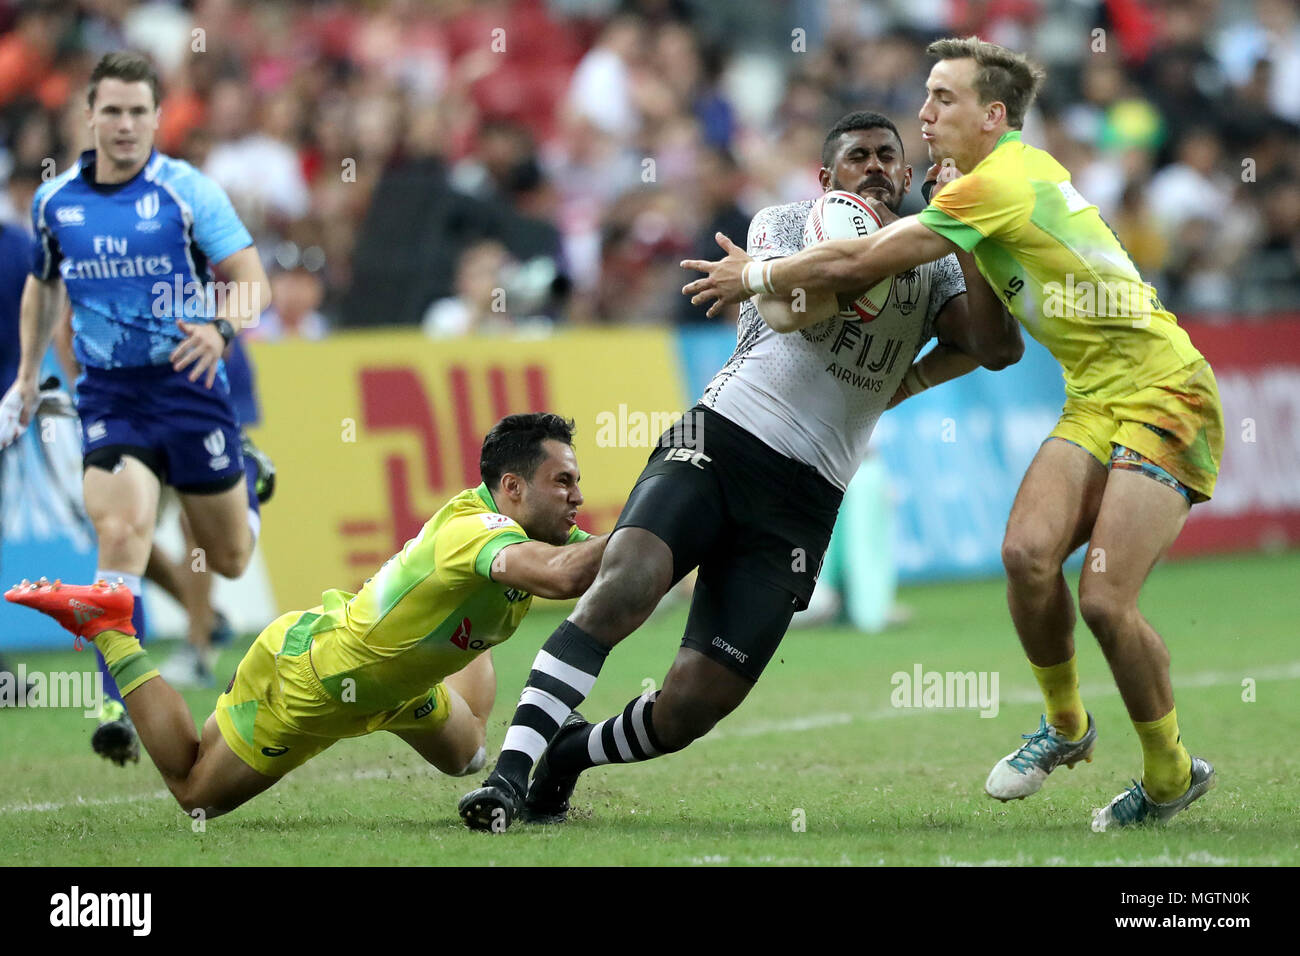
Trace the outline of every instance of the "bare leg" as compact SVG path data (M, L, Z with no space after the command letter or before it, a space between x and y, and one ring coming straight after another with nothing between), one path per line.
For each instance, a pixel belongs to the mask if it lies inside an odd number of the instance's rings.
M98 566L136 575L142 574L147 566L151 549L160 489L156 476L137 459L126 455L119 470L113 472L97 467L88 468L83 477L83 490L87 512L98 534Z
M201 741L188 707L181 695L158 677L142 684L123 698L142 744L180 805L187 812L201 808L209 818L226 813L272 786L279 779L257 773L232 752L222 737L214 715L206 720Z
M248 523L248 497L245 480L241 478L235 486L217 494L181 494L182 508L192 530L194 542L201 550L205 569L233 579L241 577L251 558L254 544L252 531Z
M1079 589L1080 611L1104 652L1131 718L1142 723L1157 720L1174 707L1169 671L1170 656L1165 644L1139 611L1136 599L1156 562L1179 535L1190 509L1182 494L1134 471L1113 470L1109 478L1082 575Z
M569 620L606 646L613 647L644 622L670 587L673 567L672 552L661 538L642 528L626 527L620 529L611 537L595 581L579 600Z
M197 544L188 518L183 511L179 519L185 542L185 552L178 566L178 572L185 585L185 596L183 602L188 615L189 625L187 640L202 656L209 650L212 629L215 624L216 616L212 603L213 577L204 565L196 568L194 557Z
M743 701L754 685L751 681L690 647L681 647L665 679L664 684L655 702L653 724L658 739L670 753L680 750L709 732L720 720L734 711Z
M473 765L485 745L487 721L495 698L496 679L489 650L482 654L460 671L448 677L443 683L451 700L451 712L447 721L435 731L395 731L396 735L413 747L424 759L444 773L459 776L478 771L483 765Z
M1003 563L1006 569L1008 602L1013 621L1027 658L1041 668L1065 662L1073 656L1074 604L1061 568L1066 557L1090 536L1106 483L1107 469L1084 449L1060 439L1049 439L1040 449L1021 484L1010 515L1002 550Z

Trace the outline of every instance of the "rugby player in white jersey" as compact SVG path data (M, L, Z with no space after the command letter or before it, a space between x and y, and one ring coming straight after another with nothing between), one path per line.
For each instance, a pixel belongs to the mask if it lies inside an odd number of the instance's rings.
M830 316L795 333L794 301L756 296L741 308L735 351L694 408L660 438L619 519L593 585L535 658L494 773L459 803L462 817L470 828L502 831L518 815L535 822L563 821L578 775L595 765L638 762L685 748L743 702L782 639L794 612L807 606L845 487L859 466L878 415L897 400L979 366L999 369L1018 360L1024 348L1017 326L979 275L972 258L963 254L926 264L899 276L886 306L870 321L841 318L834 296L803 301L804 310ZM641 625L671 586L697 566L699 571L683 643L659 691L634 698L620 714L592 725L573 712L591 691L608 651ZM865 112L847 115L826 136L820 177L823 190L845 190L863 197L885 222L892 221L913 179L897 130L886 117ZM749 228L749 252L758 260L791 255L801 250L804 227L815 200L761 209ZM935 335L940 343L913 367L918 351Z

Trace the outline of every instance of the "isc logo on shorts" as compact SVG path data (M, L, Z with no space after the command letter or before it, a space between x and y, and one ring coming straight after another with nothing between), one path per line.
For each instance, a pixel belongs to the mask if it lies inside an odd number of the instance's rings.
M432 713L436 708L436 694L432 694L425 703L415 710L414 715L414 719L420 719Z
M669 450L665 457L665 461L678 461L687 462L698 468L703 469L703 463L713 461L710 457L699 451L694 451L687 448L674 448Z

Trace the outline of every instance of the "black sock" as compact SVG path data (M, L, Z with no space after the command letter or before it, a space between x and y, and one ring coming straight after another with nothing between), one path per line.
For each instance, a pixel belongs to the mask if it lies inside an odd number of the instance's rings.
M557 628L538 653L503 744L494 775L505 779L521 794L526 791L528 776L533 765L573 709L580 705L592 688L609 650L572 622L567 620Z
M547 759L553 773L565 775L582 772L592 767L612 763L628 763L644 761L662 755L665 751L654 731L652 718L653 708L658 695L657 691L652 694L646 694L632 700L620 714L593 725L569 732L556 744Z

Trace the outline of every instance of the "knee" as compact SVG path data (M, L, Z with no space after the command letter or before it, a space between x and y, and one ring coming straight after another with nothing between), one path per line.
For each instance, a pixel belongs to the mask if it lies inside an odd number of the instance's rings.
M487 763L487 753L485 745L480 745L468 761L461 765L461 769L454 771L448 771L448 775L462 777L472 775L477 773L483 769Z
M242 543L223 542L213 548L205 550L207 569L231 579L239 578L244 572L251 558L252 553L251 542L246 541Z
M1080 614L1103 649L1113 645L1122 634L1129 616L1136 611L1136 606L1116 595L1100 588L1091 588L1081 585L1079 597L1079 608Z
M1003 542L1001 554L1003 565L1009 578L1021 583L1034 584L1046 583L1059 573L1061 563L1052 547L1047 543L1030 535L1009 532Z
M179 806L186 814L195 819L208 819L216 817L226 812L226 808L215 806L211 800L202 792L202 788L194 786L187 781L167 781L169 787Z
M94 524L101 554L116 554L129 553L143 544L151 540L153 531L152 524L137 522L124 515L114 514L102 514L97 516Z

